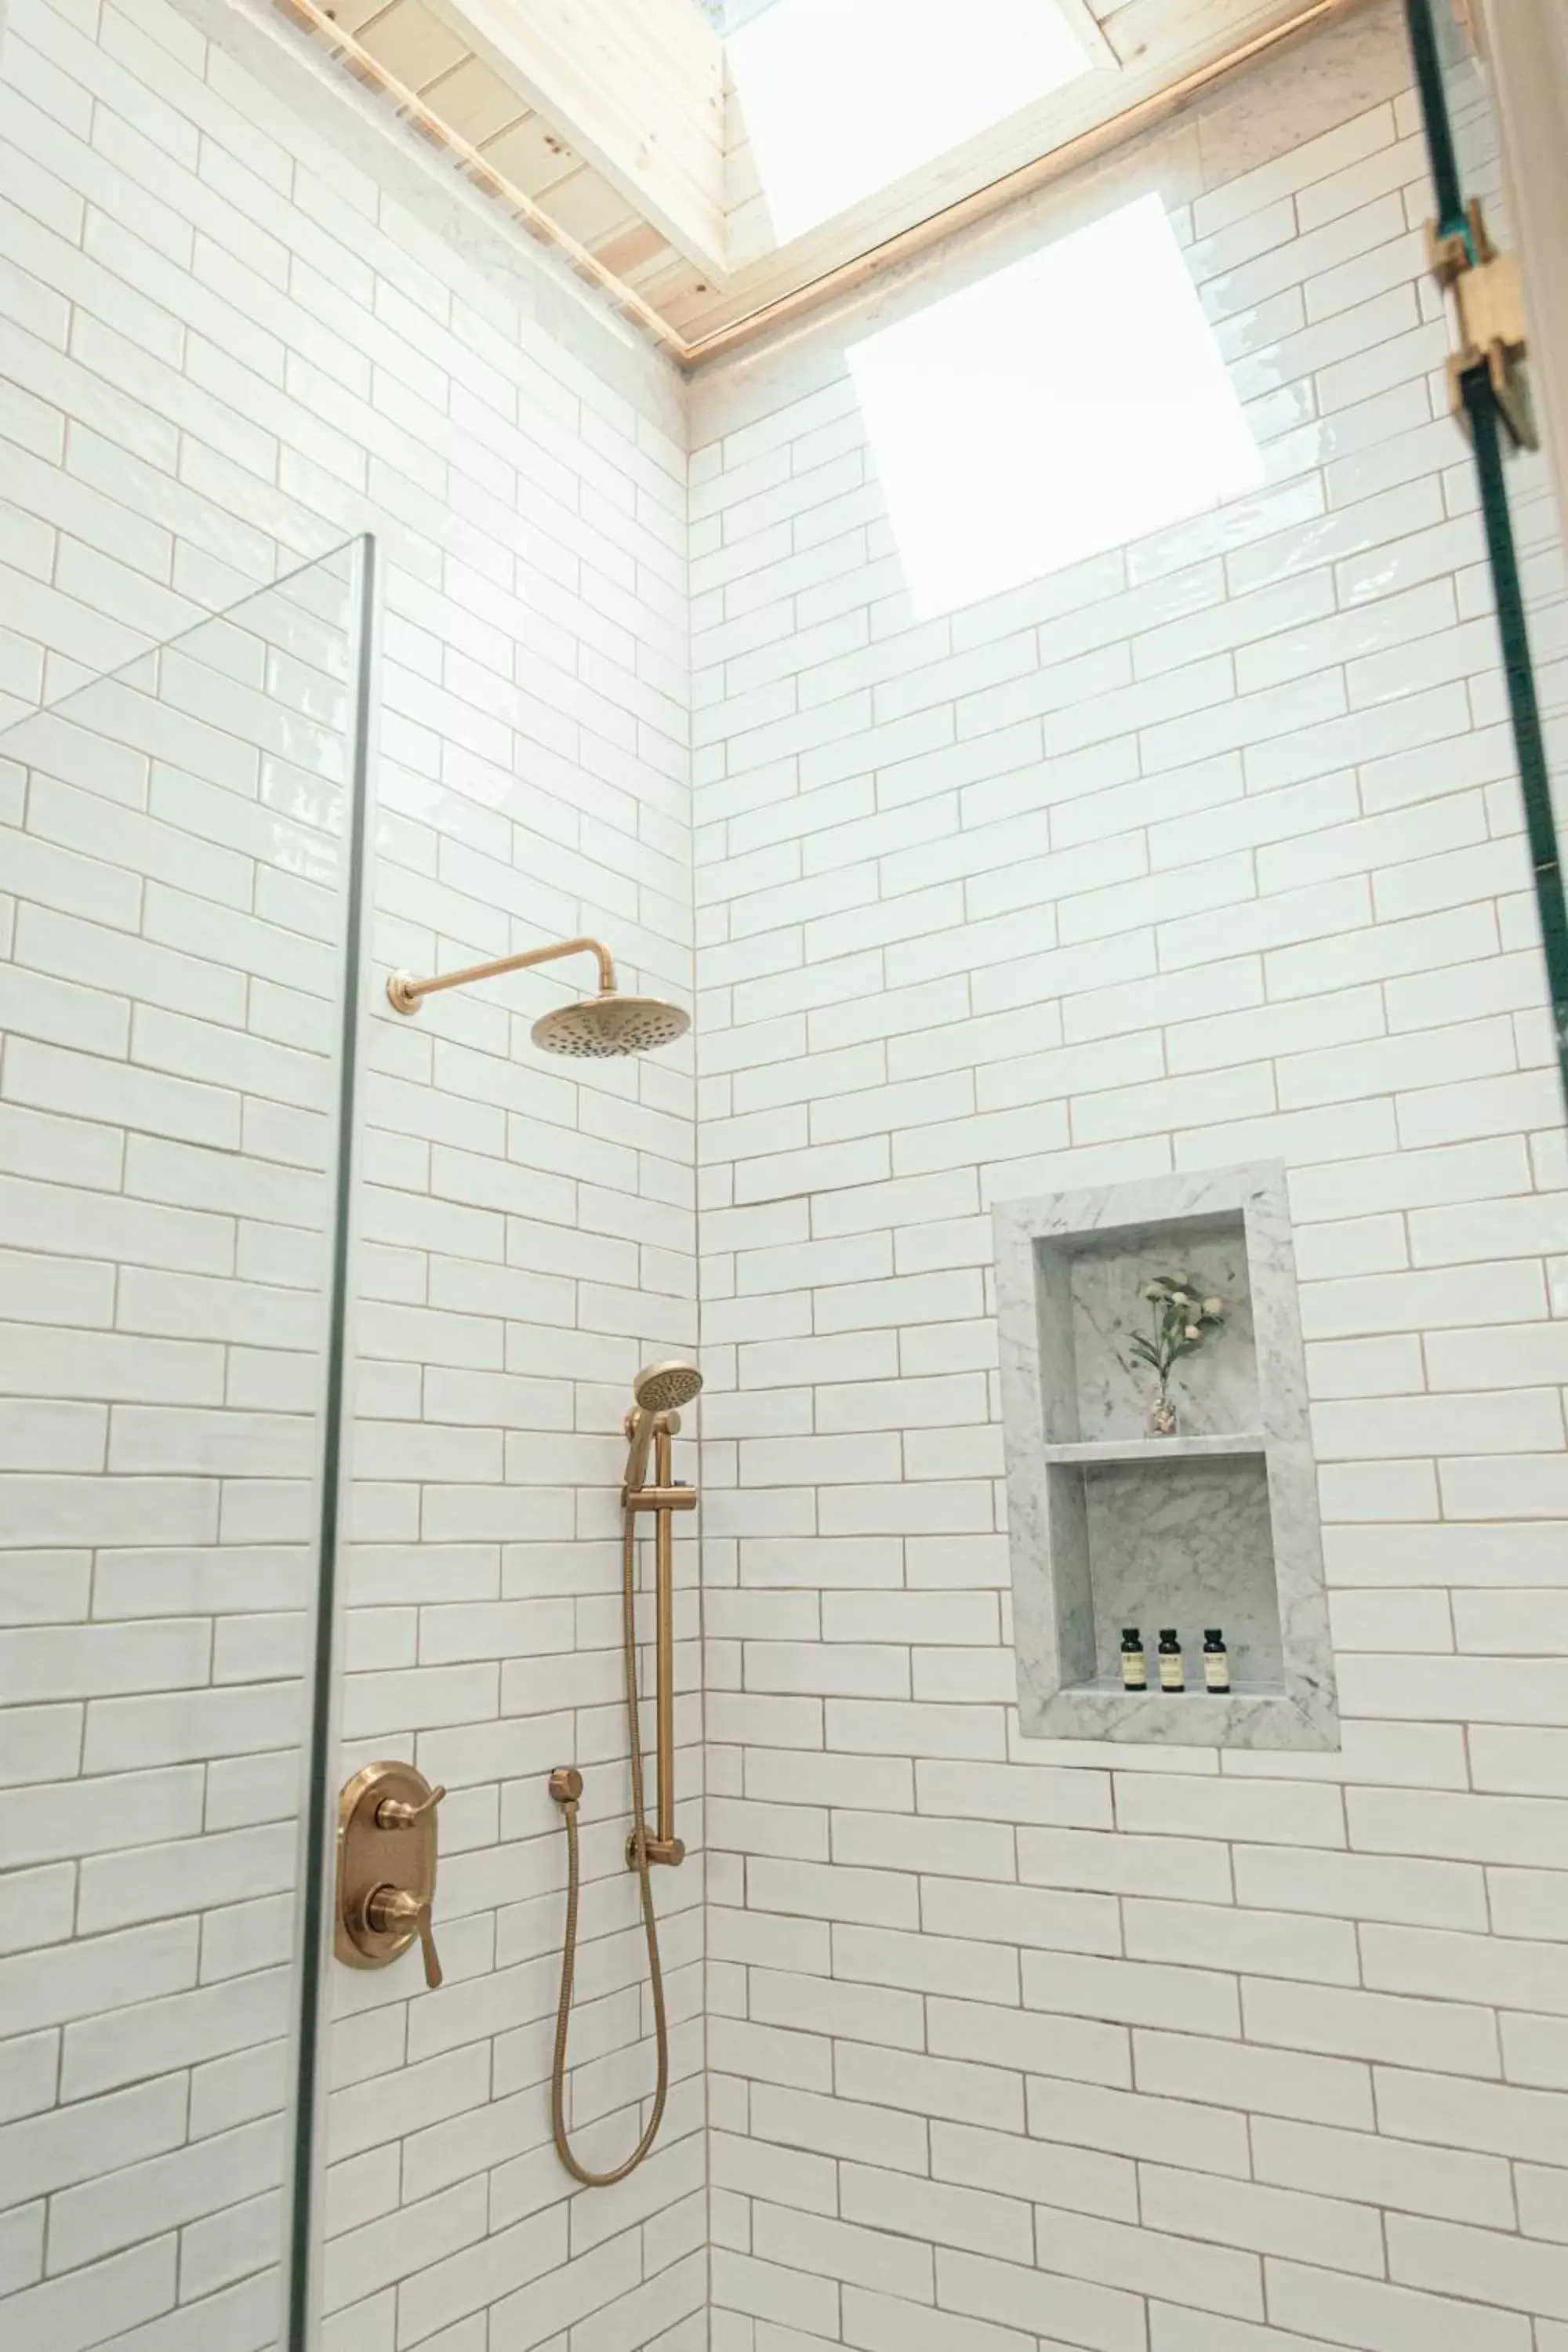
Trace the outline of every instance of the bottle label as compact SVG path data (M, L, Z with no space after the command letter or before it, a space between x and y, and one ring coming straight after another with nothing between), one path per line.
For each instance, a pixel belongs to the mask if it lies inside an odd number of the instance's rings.
M1159 1675L1162 1688L1167 1690L1183 1690L1185 1683L1184 1660L1180 1654L1162 1654L1159 1658Z
M1210 1692L1229 1693L1231 1686L1228 1655L1223 1654L1207 1654L1205 1658L1205 1683Z
M1148 1683L1146 1656L1142 1654L1122 1653L1123 1685L1130 1689L1147 1690Z

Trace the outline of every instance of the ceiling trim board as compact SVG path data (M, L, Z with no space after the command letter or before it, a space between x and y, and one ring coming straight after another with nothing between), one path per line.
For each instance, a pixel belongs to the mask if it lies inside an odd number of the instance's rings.
M279 12L318 37L355 78L378 89L426 141L447 151L465 174L488 195L509 209L538 240L559 250L577 276L596 286L616 310L638 322L687 373L719 360L788 327L799 325L841 298L858 292L881 276L1175 115L1213 89L1278 50L1376 4L1376 0L1307 0L1290 15L1073 137L715 329L689 338L665 313L552 217L547 207L512 183L422 98L402 82L315 0L272 0Z

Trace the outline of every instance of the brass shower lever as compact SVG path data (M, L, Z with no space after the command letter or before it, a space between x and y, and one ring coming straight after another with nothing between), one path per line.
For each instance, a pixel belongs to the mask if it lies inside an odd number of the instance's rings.
M427 1989L439 1989L444 1979L434 1939L431 1898L421 1898L404 1890L383 1885L367 1897L364 1907L365 1925L374 1935L405 1939L411 1929L419 1937Z
M444 1786L437 1786L419 1802L414 1803L394 1797L384 1798L375 1810L376 1825L383 1829L412 1829L430 1816L447 1794Z

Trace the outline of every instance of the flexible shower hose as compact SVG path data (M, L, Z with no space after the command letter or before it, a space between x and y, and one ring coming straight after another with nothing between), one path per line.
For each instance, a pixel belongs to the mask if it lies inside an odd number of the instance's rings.
M615 2185L634 2171L648 2154L658 2135L668 2097L669 2073L668 2041L664 1988L648 1859L637 1681L635 1597L636 1538L635 1513L625 1513L623 1556L623 1623L632 1802L631 1850L638 1879L657 2038L657 2083L652 2112L636 2148L618 2167L600 2173L590 2170L578 2159L570 2144L564 2112L568 2035L574 1979L581 1883L577 1795L561 1797L568 1850L568 1892L562 1973L552 2076L552 2116L555 2147L565 2168L583 2185L598 2188Z

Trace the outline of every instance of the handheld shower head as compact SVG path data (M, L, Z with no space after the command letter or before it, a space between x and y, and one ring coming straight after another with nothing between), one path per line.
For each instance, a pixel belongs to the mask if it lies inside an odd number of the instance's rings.
M694 1399L702 1387L702 1376L697 1368L678 1359L643 1367L633 1384L634 1402L639 1410L653 1413L679 1409Z
M696 1367L679 1359L644 1366L633 1383L634 1406L626 1423L630 1447L625 1485L626 1493L636 1493L645 1485L648 1453L657 1417L663 1412L674 1412L690 1402L702 1388L702 1376Z

